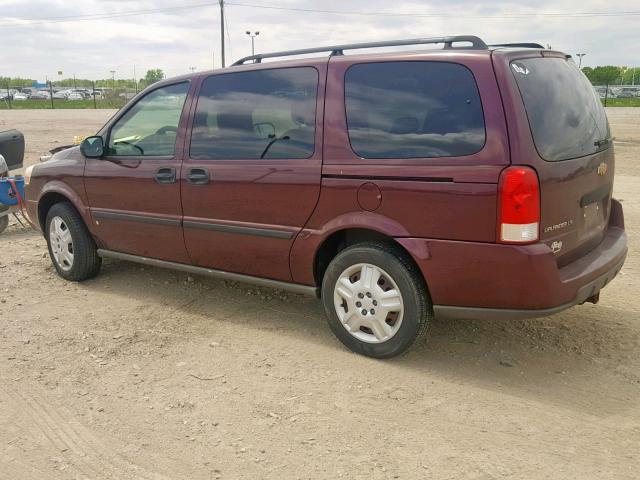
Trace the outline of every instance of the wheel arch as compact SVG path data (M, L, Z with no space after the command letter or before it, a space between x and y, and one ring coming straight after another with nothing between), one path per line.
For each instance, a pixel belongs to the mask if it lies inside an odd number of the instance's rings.
M71 202L67 197L60 193L52 191L44 194L40 199L38 203L38 221L41 229L44 233L45 229L46 218L49 211L55 204L64 202L71 203Z
M82 199L77 195L75 191L62 182L55 181L48 184L43 190L38 200L37 209L38 223L44 233L47 214L53 205L62 202L66 202L72 205L84 222L86 227L91 231L91 220L89 214L88 208L83 206Z
M358 244L371 243L378 243L390 246L404 256L413 266L423 281L429 295L427 280L414 257L405 247L392 237L380 231L364 227L352 227L350 228L345 228L334 231L321 242L314 255L313 273L316 285L321 286L325 272L330 262L342 251L348 247Z

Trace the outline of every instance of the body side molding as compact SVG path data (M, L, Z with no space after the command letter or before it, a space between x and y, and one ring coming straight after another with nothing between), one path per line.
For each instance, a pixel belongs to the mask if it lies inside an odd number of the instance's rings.
M157 267L171 269L199 275L252 284L260 286L285 290L295 293L319 297L319 290L317 287L274 280L229 272L162 260L146 257L102 249L98 249L98 255L103 258L110 258L134 262Z

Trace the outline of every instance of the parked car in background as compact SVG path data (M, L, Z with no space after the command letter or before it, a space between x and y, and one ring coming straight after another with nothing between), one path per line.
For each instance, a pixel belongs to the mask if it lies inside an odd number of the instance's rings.
M69 93L66 91L57 91L59 92L54 92L53 97L55 99L67 99L67 97Z
M31 100L32 99L44 100L43 99L47 100L51 98L50 92L45 90L37 90L39 91L35 91L31 96Z
M631 87L623 87L617 90L617 97L620 98L637 98L640 94L640 90L639 88Z
M68 100L84 100L85 98L85 97L82 93L78 92L71 92L67 97Z
M28 216L44 233L53 265L62 278L79 282L99 274L102 258L114 258L316 295L322 300L331 330L351 350L380 359L397 355L409 348L433 319L514 319L549 315L585 302L598 303L600 292L621 270L627 251L622 204L612 198L615 157L607 116L590 83L567 54L542 47L488 46L478 37L465 36L382 43L386 46L445 43L444 50L341 54L345 51L381 46L381 42L256 55L223 70L197 73L154 83L79 146L62 151L25 171ZM328 56L263 63L263 59L321 52Z
M28 94L20 92L13 95L13 100L16 101L22 101L27 100L30 98Z
M595 86L594 88L598 95L600 99L609 98L616 98L617 96L617 90L611 87L608 87L608 93L607 90L607 86Z

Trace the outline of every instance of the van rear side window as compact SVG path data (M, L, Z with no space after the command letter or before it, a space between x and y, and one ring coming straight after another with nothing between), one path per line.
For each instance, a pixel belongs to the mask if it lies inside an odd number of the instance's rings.
M485 125L481 102L476 82L470 70L461 64L427 61L399 61L392 62L357 64L348 69L345 79L345 96L348 131L352 148L357 155L364 158L423 158L465 156L479 152L485 144Z
M611 136L605 111L591 84L574 63L563 58L531 58L513 61L511 67L523 100L534 142L540 156L547 161L561 161L585 156L609 147Z

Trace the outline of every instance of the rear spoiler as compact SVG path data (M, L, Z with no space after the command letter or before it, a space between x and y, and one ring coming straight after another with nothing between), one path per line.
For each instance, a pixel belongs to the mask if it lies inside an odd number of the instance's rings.
M516 43L494 44L488 46L490 47L503 47L524 48L544 49L546 48L542 45L537 43L528 43L524 42L526 43Z

